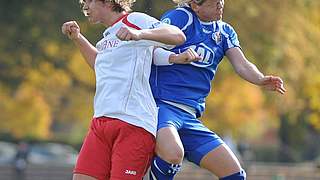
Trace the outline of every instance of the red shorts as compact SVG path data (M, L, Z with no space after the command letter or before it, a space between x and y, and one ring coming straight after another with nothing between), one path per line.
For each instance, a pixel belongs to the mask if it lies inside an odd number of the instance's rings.
M155 139L153 135L142 128L138 127L117 119L103 117L98 118L94 118L91 123L91 126L82 146L74 171L74 173L87 175L98 179L99 180L105 180L109 179L116 180L141 180L145 174L149 166L154 154L155 143Z

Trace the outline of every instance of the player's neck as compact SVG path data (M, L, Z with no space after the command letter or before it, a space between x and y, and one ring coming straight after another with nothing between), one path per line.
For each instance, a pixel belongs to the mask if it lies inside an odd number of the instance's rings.
M129 14L125 11L121 11L123 12L118 13L120 12L111 12L106 16L103 18L102 24L107 27L109 27L116 23L120 20L121 20L124 15Z

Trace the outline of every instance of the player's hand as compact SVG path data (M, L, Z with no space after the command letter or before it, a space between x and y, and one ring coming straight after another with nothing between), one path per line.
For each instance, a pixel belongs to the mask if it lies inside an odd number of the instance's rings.
M260 86L264 88L265 89L272 91L275 91L281 94L284 94L286 91L285 87L284 89L284 84L281 78L276 76L267 76L263 77L260 81L261 81Z
M62 28L62 33L68 36L69 39L74 40L79 38L80 36L80 28L76 21L68 21L63 24L61 30Z
M202 59L202 57L197 54L192 48L190 48L182 53L178 54L174 54L170 55L169 60L170 63L181 64L188 64L192 62L198 61Z
M141 40L141 31L139 30L134 29L126 27L121 27L117 33L116 34L116 35L120 40L125 41L136 40L134 41Z

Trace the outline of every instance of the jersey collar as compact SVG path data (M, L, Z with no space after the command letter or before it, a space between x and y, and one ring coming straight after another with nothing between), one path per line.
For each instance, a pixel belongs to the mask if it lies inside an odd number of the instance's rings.
M129 14L130 13L127 13L125 14L120 17L113 23L112 24L111 26L110 26L104 31L103 36L104 37L108 36L110 34L109 30L111 30L114 26L116 24L122 20L122 19L126 18Z

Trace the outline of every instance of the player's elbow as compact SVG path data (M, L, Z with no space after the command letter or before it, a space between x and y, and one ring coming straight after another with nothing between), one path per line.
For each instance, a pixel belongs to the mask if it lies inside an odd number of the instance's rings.
M182 44L186 41L186 37L184 33L181 33L179 36L178 40L178 44Z
M173 44L175 45L179 45L183 44L186 40L186 37L182 31L178 33L175 35L175 38L173 38L174 40Z
M186 41L186 37L182 30L181 30L178 28L174 26L174 27L176 34L174 40L175 38L175 43L176 45L180 45L184 43Z

